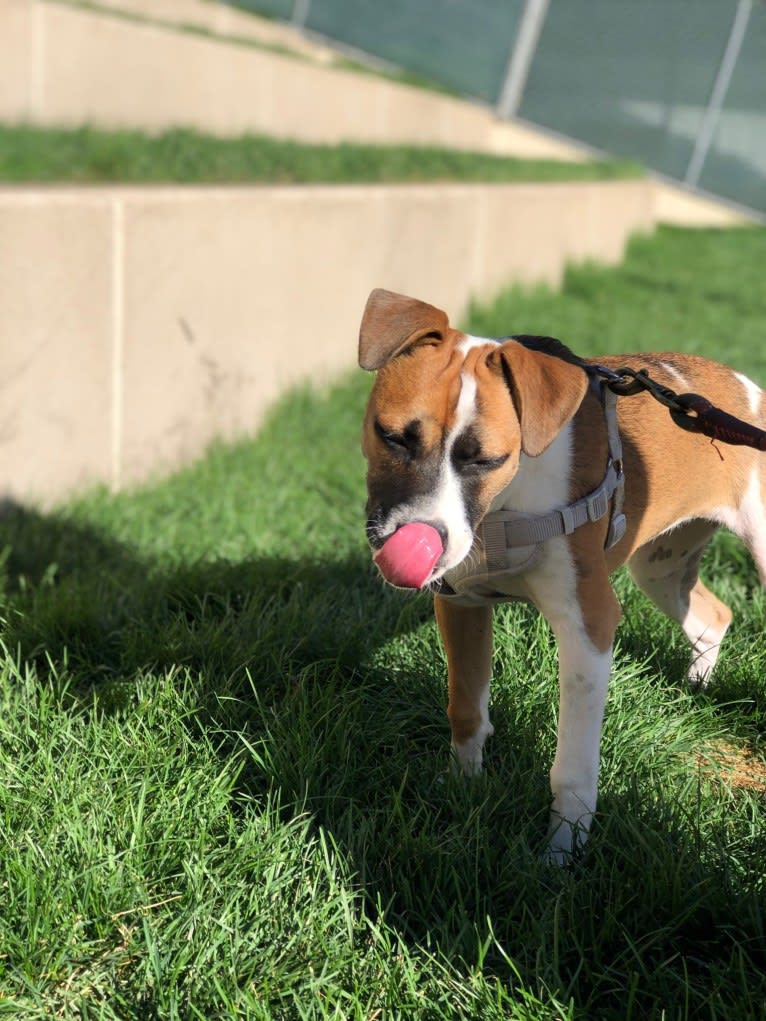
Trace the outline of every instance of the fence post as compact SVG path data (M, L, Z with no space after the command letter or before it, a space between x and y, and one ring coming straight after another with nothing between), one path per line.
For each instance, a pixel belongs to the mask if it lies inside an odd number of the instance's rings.
M727 43L715 80L708 105L705 111L683 183L693 187L697 185L718 123L725 99L744 39L752 8L752 0L739 0Z
M294 5L291 20L292 25L300 29L304 28L308 19L309 12L311 4L311 0L294 0Z
M550 0L526 0L515 40L512 45L501 92L497 103L496 110L499 116L507 119L516 115L520 107L526 82L548 9Z

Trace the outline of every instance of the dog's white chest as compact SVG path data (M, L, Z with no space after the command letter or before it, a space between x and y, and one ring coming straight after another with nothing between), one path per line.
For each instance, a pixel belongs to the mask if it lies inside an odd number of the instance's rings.
M473 547L465 560L445 575L442 595L454 594L455 599L467 605L508 600L529 600L531 595L525 576L540 566L550 553L550 543L537 543L527 546L506 546L501 529L492 526L488 518L477 527ZM572 429L569 423L541 456L531 458L523 455L519 470L512 482L491 504L489 512L504 511L521 515L543 514L568 504L572 441Z

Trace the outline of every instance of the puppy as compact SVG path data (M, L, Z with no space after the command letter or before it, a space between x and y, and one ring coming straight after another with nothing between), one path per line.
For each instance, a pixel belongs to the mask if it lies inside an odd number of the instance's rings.
M560 703L557 747L550 775L553 796L548 843L550 860L564 862L585 841L596 809L600 735L620 608L609 575L626 561L636 583L665 614L680 623L692 649L689 681L707 684L732 612L704 586L697 573L703 552L715 530L726 525L744 541L766 580L766 467L759 452L744 446L721 447L704 436L679 428L665 409L647 393L617 398L601 380L622 367L645 368L657 382L676 391L694 391L756 426L766 425L764 394L755 383L725 367L689 354L643 354L583 363L557 342L539 338L482 339L452 329L444 312L424 302L378 288L368 298L360 329L359 364L376 374L364 421L362 447L368 463L367 534L378 566L388 581L403 588L432 588L437 622L448 660L448 708L454 756L466 775L481 770L484 740L492 733L488 709L492 654L492 607L499 602L517 598L532 602L548 620L558 644Z

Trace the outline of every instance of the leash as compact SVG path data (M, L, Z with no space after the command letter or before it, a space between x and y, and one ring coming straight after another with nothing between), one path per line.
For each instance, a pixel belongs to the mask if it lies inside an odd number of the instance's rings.
M530 349L550 354L583 369L599 394L606 427L608 452L605 475L599 486L580 500L545 514L528 514L503 510L489 511L476 528L477 556L467 558L438 583L440 596L466 598L516 598L503 594L503 580L533 568L539 561L544 543L556 536L569 535L583 524L609 517L604 549L609 551L625 534L627 522L623 509L625 477L616 409L618 398L645 393L667 408L674 422L681 428L732 445L744 445L766 452L766 432L722 410L701 395L677 392L653 379L646 369L621 368L615 372L603 365L583 360L558 341L545 337L518 335L502 339L514 339Z
M601 364L590 362L578 356L560 341L550 337L533 335L510 335L500 340L515 340L529 349L553 356L581 368L593 379L599 379L618 396L631 396L646 391L657 401L667 407L675 423L687 431L702 433L712 439L732 445L745 445L766 452L766 432L722 410L699 394L689 393L680 394L652 379L647 370L624 367L614 371Z
M692 393L679 394L651 378L646 369L635 370L625 366L615 372L601 365L589 365L582 363L586 371L594 372L604 380L607 387L618 396L632 396L645 391L661 404L668 408L672 419L679 427L691 432L700 433L714 440L733 445L744 445L766 452L766 431L742 420L722 410L700 395Z

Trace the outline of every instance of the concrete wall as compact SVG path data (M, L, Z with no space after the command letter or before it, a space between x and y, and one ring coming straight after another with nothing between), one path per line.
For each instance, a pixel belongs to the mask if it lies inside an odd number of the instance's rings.
M583 159L580 151L523 125L498 121L488 109L461 100L397 84L375 76L337 69L252 47L242 46L45 0L1 0L0 5L0 120L130 127L154 130L184 125L219 134L257 132L323 143L350 139L376 143L409 142L539 157ZM173 15L180 0L167 9Z
M332 64L338 62L339 54L332 46L305 35L288 24L236 8L221 0L97 0L93 5L99 9L206 32L227 40L249 41L260 45L284 50L322 64Z
M648 181L604 184L207 188L0 188L0 495L49 502L96 481L120 488L199 456L215 436L232 437L254 431L270 403L289 385L305 379L326 380L355 365L358 324L368 292L378 285L422 297L459 316L472 295L489 296L511 280L559 282L566 260L619 261L629 233L652 228L652 189Z

